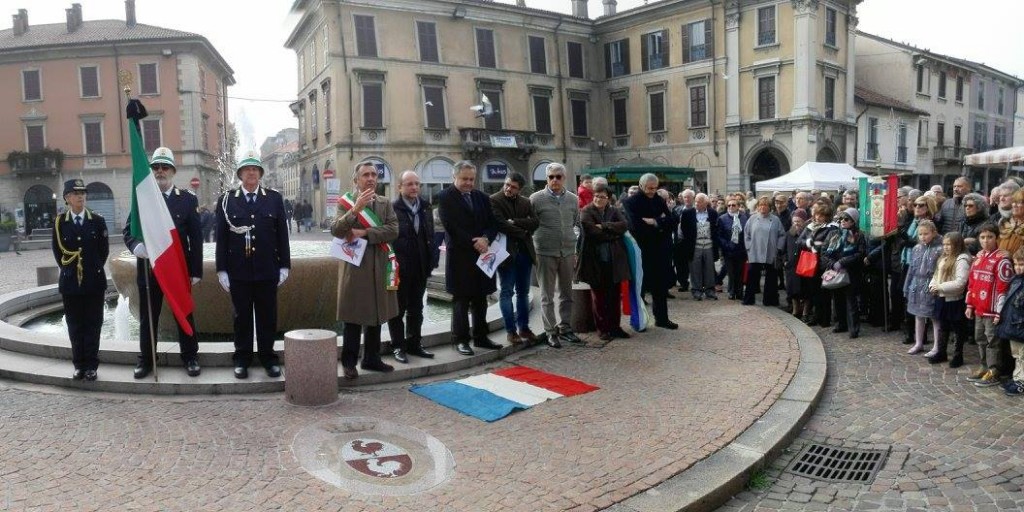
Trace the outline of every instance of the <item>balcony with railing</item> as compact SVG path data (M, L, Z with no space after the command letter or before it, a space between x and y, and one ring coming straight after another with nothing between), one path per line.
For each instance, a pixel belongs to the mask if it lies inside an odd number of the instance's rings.
M655 53L648 56L648 70L654 70L659 69L665 67L664 62L663 53Z
M972 148L949 146L942 145L944 146L933 146L933 162L937 164L961 164L966 155L973 153L972 152Z
M56 175L61 171L64 159L64 153L58 149L43 148L39 150L29 152L19 151L11 151L7 157L7 162L12 172L16 175Z
M485 150L508 150L521 152L526 155L531 154L537 150L539 146L546 146L550 144L551 135L541 134L531 131L509 130L494 130L483 128L458 128L464 152L470 153L475 152L481 152Z

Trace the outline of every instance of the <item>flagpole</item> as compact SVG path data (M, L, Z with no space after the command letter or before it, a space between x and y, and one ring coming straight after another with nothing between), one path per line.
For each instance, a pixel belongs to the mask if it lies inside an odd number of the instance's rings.
M148 324L151 352L151 358L154 381L158 383L157 357L156 352L156 339L154 327L155 320L153 314L149 275L151 271L150 259L146 258L144 272L145 276L144 280L146 287L146 304L149 320Z
M156 339L154 326L155 318L154 320L151 296L151 285L149 277L152 270L149 258L145 258L144 271L144 280L146 291L146 306L149 320L148 324L151 352L151 360L154 382L159 382L157 366L156 345ZM127 100L131 101L131 85L133 78L131 72L123 69L119 74L118 79L119 83L122 87ZM130 118L129 122L133 122Z

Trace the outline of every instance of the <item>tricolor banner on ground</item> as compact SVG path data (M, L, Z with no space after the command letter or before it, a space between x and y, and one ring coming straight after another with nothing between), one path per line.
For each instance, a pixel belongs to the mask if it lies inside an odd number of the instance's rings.
M549 400L591 392L600 388L583 382L523 366L516 366L461 379L411 387L410 391L459 412L487 422L492 422L503 418L516 410L524 410Z
M154 275L177 322L188 335L194 334L187 318L193 311L194 306L191 294L191 283L187 268L182 244L159 187L150 169L149 162L135 118L128 121L132 161L133 181L130 220L132 237L144 243L150 259Z

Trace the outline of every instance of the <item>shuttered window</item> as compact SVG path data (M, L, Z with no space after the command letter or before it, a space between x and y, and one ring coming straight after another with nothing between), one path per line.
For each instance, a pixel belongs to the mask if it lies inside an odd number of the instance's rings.
M99 97L98 71L96 66L84 66L79 68L81 89L81 97L86 98L90 98Z
M692 23L683 26L682 34L683 40L683 62L688 63L713 58L713 40L712 25L709 20L704 20Z
M496 68L496 60L494 44L494 38L493 31L489 29L484 29L478 28L475 30L476 36L478 63L478 67L491 68Z
M40 74L39 70L22 70L23 92L23 97L24 101L41 100L41 87Z
M546 51L544 37L529 36L528 39L531 72L539 74L547 74L546 61Z
M378 57L377 51L374 22L373 16L358 15L354 15L356 38L357 54L362 57Z
M567 52L568 58L569 76L573 78L584 78L583 49L582 44L575 42L567 42Z
M431 22L416 22L420 56L420 60L424 62L439 62L439 57L437 45L437 41L436 24Z

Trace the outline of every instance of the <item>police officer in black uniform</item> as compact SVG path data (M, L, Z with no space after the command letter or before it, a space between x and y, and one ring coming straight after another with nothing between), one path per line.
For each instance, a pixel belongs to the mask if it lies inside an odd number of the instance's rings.
M97 377L99 341L107 281L104 266L109 253L108 231L103 217L85 208L86 198L86 186L81 178L65 181L63 195L69 210L55 219L52 243L52 250L60 271L59 282L72 350L74 368L73 379L95 381Z
M227 191L218 201L216 211L216 265L219 282L224 289L230 293L234 311L234 376L239 379L246 379L253 355L253 319L255 313L255 333L258 358L270 378L282 375L278 357L274 351L274 337L277 330L277 288L287 279L290 266L290 249L283 198L279 192L260 186L264 171L259 156L255 151L249 151L239 163L235 173L242 183L238 189Z
M154 150L150 165L173 221L184 251L186 266L193 286L202 279L202 232L197 199L194 193L182 190L173 185L173 178L176 172L173 152L164 146ZM145 301L148 281L150 301L148 305L144 302L139 305L140 319L140 353L134 372L134 379L144 379L152 370L155 341L151 339L151 333L157 332L164 294L147 261L149 257L145 244L131 236L131 217L124 227L123 236L125 245L137 258L137 282L139 301ZM181 359L188 375L194 377L200 375L201 370L198 360L198 344L194 319L191 314L187 317L193 333L189 335L178 325L178 336ZM154 317L150 329L150 306ZM149 273L147 282L145 271Z

